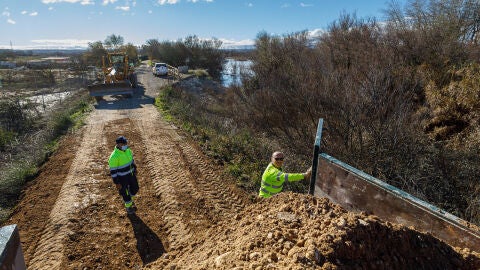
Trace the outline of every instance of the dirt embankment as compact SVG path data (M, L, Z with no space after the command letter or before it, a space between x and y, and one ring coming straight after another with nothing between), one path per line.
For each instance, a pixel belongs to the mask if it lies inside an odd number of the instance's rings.
M185 136L173 126L165 122L152 104L159 87L165 80L153 77L148 68L144 67L139 71L140 90L132 99L108 98L100 102L80 132L64 139L60 148L43 167L38 178L31 182L8 224L18 224L28 269L280 269L480 269L480 255L467 250L455 249L432 237L401 226L383 222L372 216L350 213L324 199L303 195L286 193L269 200L250 201L250 196L235 186L234 181L212 162ZM114 140L119 135L127 136L139 170L140 193L136 202L138 210L136 215L128 216L108 174L107 159L113 148Z
M423 234L407 227L382 221L375 216L348 212L339 206L328 201L328 199L290 193L284 193L267 200L259 200L232 218L221 222L211 230L209 239L198 243L191 243L192 247L181 257L169 264L177 266L194 265L191 269L210 269L214 268L227 269L480 269L480 256L468 250L455 249L428 234Z

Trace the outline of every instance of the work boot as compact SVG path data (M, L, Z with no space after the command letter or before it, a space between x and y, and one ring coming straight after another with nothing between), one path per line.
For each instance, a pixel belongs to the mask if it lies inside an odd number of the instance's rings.
M132 207L126 207L127 214L132 215L130 214L135 214L135 209Z

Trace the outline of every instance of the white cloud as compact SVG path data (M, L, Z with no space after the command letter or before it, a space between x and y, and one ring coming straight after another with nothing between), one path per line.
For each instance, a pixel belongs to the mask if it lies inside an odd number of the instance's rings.
M28 12L24 10L24 11L21 12L22 15L24 15L28 13Z
M115 3L116 2L118 1L116 0L103 0L103 1L102 5L106 5Z
M39 48L53 48L51 47L58 48L72 48L77 47L75 48L81 47L85 48L88 47L88 43L93 41L92 40L88 40L68 39L43 39L41 40L31 40L31 42L37 44L33 46Z
M80 2L81 5L94 5L94 1L92 0L42 0L42 3L47 4L51 4L64 2L71 3L76 3Z
M306 4L302 2L301 4L300 2L300 6L303 7L311 7L314 5L312 4Z
M48 10L53 10L54 8L53 7L49 7Z
M285 3L281 5L281 8L286 8L290 7L290 4L286 3Z
M180 2L182 0L158 0L158 4L162 5L169 4L176 4ZM187 0L187 2L196 3L202 1L209 3L213 2L215 0Z
M38 12L34 11L36 12L32 12L28 15L31 16L37 16L38 14Z
M7 23L12 24L16 24L16 20L15 22L14 20L10 18L10 14L11 15L9 11L8 12L9 8L7 7L5 7L4 10L1 15L3 17L7 17Z
M171 4L176 4L180 1L178 0L158 0L158 2L160 5Z
M253 7L253 4L251 3L249 3L248 2L247 7Z
M133 7L137 6L136 5L136 1L133 1L132 4Z
M310 38L314 38L319 37L326 32L324 31L326 30L320 29L316 29L308 31L308 35Z
M114 8L117 10L129 11L130 9L130 7L128 6L118 6Z
M84 49L88 48L88 43L94 40L87 40L67 39L62 40L33 40L29 41L33 44L27 45L13 45L14 49L26 50L39 49ZM1 45L0 43L0 49L10 49L10 45L5 45L7 44Z
M222 48L238 48L252 46L255 44L255 41L250 39L240 40L240 41L229 39L220 39L221 42L222 40Z
M148 14L152 14L152 10L148 10Z

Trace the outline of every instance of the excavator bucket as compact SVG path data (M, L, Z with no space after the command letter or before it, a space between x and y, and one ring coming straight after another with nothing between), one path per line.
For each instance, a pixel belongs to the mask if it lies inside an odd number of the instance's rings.
M130 81L120 81L122 82L106 83L102 83L89 85L88 88L90 96L99 97L109 95L133 95L133 89L131 84Z

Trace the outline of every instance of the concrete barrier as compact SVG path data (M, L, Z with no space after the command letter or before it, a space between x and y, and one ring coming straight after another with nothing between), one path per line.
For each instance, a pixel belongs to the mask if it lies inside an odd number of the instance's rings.
M22 250L20 241L20 237L18 229L16 225L11 225L0 228L0 270L22 270L26 269L26 267Z

